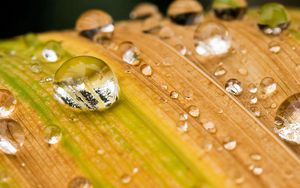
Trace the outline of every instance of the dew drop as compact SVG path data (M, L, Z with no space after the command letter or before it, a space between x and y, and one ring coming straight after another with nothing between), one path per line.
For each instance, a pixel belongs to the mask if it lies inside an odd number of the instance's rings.
M249 170L252 171L253 174L258 176L262 174L264 170L263 169L262 167L258 166L252 164L252 165L249 166Z
M250 107L250 111L252 112L254 116L258 118L261 117L261 113L257 107Z
M274 120L275 129L274 127L275 133L276 133L284 140L295 143L300 144L300 94L298 93L287 98L279 107L276 113L275 122Z
M133 168L132 173L135 174L136 174L140 171L138 167L134 167L136 168Z
M60 43L55 41L48 41L45 45L42 51L42 57L43 57L45 61L50 62L57 62L59 59L63 54L63 48L62 48Z
M186 47L182 44L177 44L173 46L175 47L174 48L183 56L185 56L186 55L188 51Z
M275 92L277 88L277 84L274 80L274 79L270 77L266 77L262 79L259 86L258 93L258 97L262 99L265 99L270 96Z
M109 66L103 61L99 59L93 57L87 56L79 56L70 59L63 64L57 71L54 78L54 87L55 97L58 101L71 107L76 109L85 110L103 110L108 108L117 101L119 94L119 88L117 80Z
M224 20L229 20L240 19L245 15L247 8L247 1L245 0L238 0L228 1L218 0L214 0L213 3L212 7L214 11L216 17L217 17Z
M102 149L98 149L97 152L98 155L103 155L105 152L106 151Z
M214 76L219 77L224 76L227 72L227 70L221 66L220 66L216 68L214 72Z
M257 104L258 100L259 99L255 96L254 95L250 96L250 98L249 103L252 104Z
M167 13L168 16L172 22L181 25L190 25L199 24L202 20L203 8L201 4L196 0L176 0L172 2L168 8Z
M258 88L257 88L256 84L252 83L248 85L248 91L253 94L257 93Z
M61 139L62 135L62 131L61 130L58 126L54 125L51 125L47 126L44 130L44 138L45 142L51 145L57 144Z
M189 125L188 127L188 122L186 121L182 122L179 122L179 124L177 128L178 131L182 133L186 133L188 131Z
M161 28L162 27L161 20L161 16L156 15L154 16L153 16L149 18L148 18L143 22L142 26L142 30L144 33L151 34L157 34Z
M30 66L30 70L34 73L40 73L42 71L42 67L39 63L35 63Z
M273 42L270 42L268 46L269 46L270 53L271 52L275 54L278 54L280 52L281 48L279 43L275 41L271 41Z
M41 78L39 82L42 83L46 83L54 81L53 80L53 76L46 76L48 77Z
M25 139L25 137L23 129L19 123L11 119L0 119L0 150L4 153L13 155L16 154L19 149L23 146Z
M0 89L0 116L1 118L6 117L10 115L11 115L15 108L17 102L15 98L12 93L8 90L4 89Z
M91 188L93 187L88 179L84 177L78 176L80 177L76 177L71 180L68 185L68 188Z
M229 32L225 26L219 23L213 22L207 22L200 25L199 25L194 34L194 39L195 49L198 55L205 57L211 56L215 56L227 54L230 51L231 47L231 39L229 33Z
M237 146L237 141L235 140L229 140L225 142L223 146L224 146L225 149L230 151L234 150Z
M206 131L210 133L216 133L217 130L215 125L214 122L210 121L203 123L203 126Z
M132 178L130 175L126 174L124 174L121 178L121 182L124 184L129 184L131 182Z
M171 91L170 94L170 98L174 99L178 99L179 95L177 91Z
M183 95L186 100L191 100L193 96L193 91L189 89L184 89L183 91Z
M225 87L225 89L227 92L236 96L240 95L242 93L243 89L241 85L241 82L236 79L230 79L226 82Z
M237 177L235 180L236 185L237 184L241 184L245 181L245 177L244 176L240 176L241 177Z
M151 3L145 2L146 3L141 3L134 7L132 11L130 13L130 18L134 20L144 20L157 14L160 14L158 9L157 6Z
M179 119L180 121L184 121L188 120L188 114L186 113L180 113L179 115Z
M131 65L135 65L135 66L140 64L140 56L141 52L139 50L132 42L129 42L125 41L127 42L122 42L119 46L118 50L124 62L129 64Z
M189 115L193 117L199 117L200 113L200 109L196 106L195 105L191 105L190 107L189 105L188 111Z
M271 35L276 35L280 34L283 30L287 29L290 23L290 19L288 13L283 5L282 5L278 3L266 3L260 7L259 12L258 10L259 15L258 28L266 34Z
M250 158L255 161L260 161L262 159L261 155L257 154L258 153L254 153L250 155Z
M153 70L151 66L149 64L145 64L141 66L141 70L142 74L149 77L153 74Z
M76 23L76 30L83 36L90 39L101 43L107 40L111 39L112 36L114 31L113 19L112 18L109 14L101 10L97 10L95 9L93 10L89 10L80 15Z

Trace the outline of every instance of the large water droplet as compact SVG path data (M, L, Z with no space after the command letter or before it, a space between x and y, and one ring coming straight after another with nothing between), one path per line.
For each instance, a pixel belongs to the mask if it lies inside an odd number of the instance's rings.
M23 129L20 124L15 121L11 119L1 119L0 122L0 150L5 153L8 154L16 154L19 149L23 146L25 139L25 137Z
M213 22L207 22L200 25L199 26L196 30L194 34L194 39L195 49L198 55L206 57L209 56L214 56L227 54L230 51L231 47L231 39L229 33L229 32L225 26L219 23Z
M6 117L10 115L11 115L15 108L17 102L15 98L12 93L8 90L4 89L0 89L0 117Z
M44 130L44 138L47 143L51 145L57 144L60 140L62 136L62 132L60 128L58 126L54 125L51 125L47 126Z
M212 7L216 16L217 17L221 19L228 20L238 19L242 18L245 14L247 9L247 1L245 0L234 0L230 1L218 0L214 0L213 3Z
M143 20L153 16L153 15L160 14L158 9L156 5L146 2L145 3L141 3L134 7L132 11L130 13L130 18L132 19L139 20Z
M277 88L277 84L274 80L274 79L270 77L266 77L262 79L259 86L258 93L258 97L262 99L265 99L275 93L275 92Z
M300 144L300 93L291 96L284 101L279 107L276 113L276 117L274 122L275 126L275 131L282 139L295 143Z
M171 20L173 22L180 25L187 25L198 24L200 23L202 19L203 9L202 5L197 1L195 0L176 0L172 2L168 8L167 14L168 16Z
M140 63L140 52L136 46L131 42L122 42L119 46L118 50L124 62L125 62L131 65L139 65Z
M280 34L283 30L287 29L290 23L290 19L288 13L283 5L282 5L278 3L267 3L260 7L259 12L259 16L258 27L266 34L272 35L276 35Z
M101 10L89 10L80 15L80 16L76 23L76 30L83 36L98 42L102 42L107 40L111 38L113 34L114 30L113 20L111 16L107 13Z
M80 177L76 177L71 180L68 185L68 188L91 188L93 187L88 179L84 177L82 177L78 176Z
M109 66L103 61L94 57L86 56L81 56L72 58L64 63L57 71L54 78L54 86L55 98L60 102L69 106L73 108L84 110L103 110L108 108L117 101L119 94L119 88L117 80L115 76Z
M225 90L230 93L236 96L240 95L242 93L243 89L241 85L241 82L236 79L230 79L226 82L225 86Z

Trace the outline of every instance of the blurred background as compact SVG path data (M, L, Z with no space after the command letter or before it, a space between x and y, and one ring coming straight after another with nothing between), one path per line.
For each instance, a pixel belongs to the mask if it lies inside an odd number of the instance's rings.
M6 38L30 32L41 32L51 30L56 30L60 29L73 28L77 17L85 10L93 8L100 8L110 13L115 20L128 19L129 12L135 5L141 2L145 2L145 0L10 0L8 1L3 1L0 7L0 22L1 20L0 38ZM249 6L257 6L267 2L278 2L288 6L298 6L300 9L300 0L248 0ZM156 4L164 14L171 0L148 0L148 1ZM208 9L212 0L201 0L201 2L206 9Z

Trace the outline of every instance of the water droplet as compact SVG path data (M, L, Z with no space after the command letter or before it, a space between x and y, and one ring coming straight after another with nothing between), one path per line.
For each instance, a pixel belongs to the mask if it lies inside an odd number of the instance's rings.
M262 167L258 166L252 164L252 165L249 166L249 170L252 171L253 174L258 176L262 174L264 170L263 169Z
M170 28L170 27L164 26L160 28L158 32L158 34L159 38L164 39L169 39L175 35L174 31Z
M183 44L177 44L173 46L175 47L174 48L183 56L185 56L186 55L188 50L187 49Z
M141 66L141 71L143 75L147 76L151 76L153 74L153 70L151 66L147 64L145 64Z
M248 85L248 88L249 92L255 94L256 93L258 89L256 85L257 84L252 83Z
M275 54L278 54L280 52L281 48L279 43L275 41L271 41L273 42L270 42L268 46L269 46L270 53L271 52Z
M54 80L54 84L55 98L60 102L69 106L73 108L84 110L103 110L108 108L117 101L119 93L119 88L117 80L109 66L103 61L99 59L93 57L87 56L80 56L78 57L72 58L67 61L59 68L55 74Z
M48 77L41 78L39 82L42 83L52 82L53 80L53 76L46 76Z
M280 34L283 30L287 29L290 23L290 19L288 13L283 5L282 5L278 3L267 3L260 7L260 8L258 12L259 13L259 17L258 26L260 30L269 35L276 35Z
M98 155L103 155L105 152L106 151L102 149L98 149L97 152Z
M250 158L255 161L260 161L262 159L261 155L257 154L258 153L254 153L250 155Z
M261 113L257 107L250 107L250 111L252 112L254 116L258 118L261 117Z
M57 62L59 59L63 54L63 48L62 48L60 43L56 41L48 41L45 45L42 51L42 57L48 62Z
M239 74L243 75L244 76L248 74L248 70L244 68L239 68L238 70Z
M235 149L237 146L237 141L235 140L231 140L231 139L227 141L226 141L223 146L224 146L225 149L230 151Z
M68 185L68 188L91 188L93 187L88 179L84 177L82 177L78 176L80 177L76 177L71 180Z
M137 174L139 172L139 168L138 167L134 167L136 168L133 168L132 172L133 174Z
M186 121L182 122L179 122L179 124L177 128L178 131L182 133L186 133L188 131L189 125L188 127L188 122Z
M191 105L190 107L189 105L188 112L192 117L199 117L200 113L200 109L196 106L195 105Z
M176 0L172 2L168 8L167 13L168 16L171 20L173 22L180 25L188 25L199 24L202 20L203 8L201 4L198 1L194 0L186 0L184 1L180 0Z
M131 182L132 178L130 175L126 174L125 174L121 177L121 181L123 184L127 184Z
M287 141L295 143L300 144L300 94L298 93L287 98L279 107L276 113L275 122L274 120L275 129L274 129L277 134L283 139Z
M25 137L23 129L20 124L15 121L11 119L0 119L0 150L5 153L8 154L16 154L19 149L23 146L25 139Z
M258 102L258 98L256 96L252 95L251 97L250 95L250 102L248 103L252 104L256 104Z
M39 63L35 63L30 66L30 70L34 73L40 73L42 71L42 67Z
M220 66L216 68L214 72L214 76L219 77L223 76L227 73L226 69L225 69L221 66Z
M230 79L226 82L225 87L225 89L227 92L236 96L240 95L242 93L243 89L241 85L241 82L236 79Z
M7 173L7 172L2 170L1 172L0 170L0 183L8 183L10 180L11 179Z
M203 123L203 125L204 129L210 133L216 133L217 130L214 123L215 122L210 121Z
M170 98L174 99L178 99L179 95L177 91L171 91L170 94Z
M148 18L154 16L152 15L160 14L158 9L157 6L151 3L145 2L146 3L141 3L134 7L132 11L130 13L130 18L136 20L144 20Z
M276 103L272 103L270 107L270 108L274 109L278 106L277 105Z
M180 121L184 121L188 120L188 114L186 113L180 113L179 115L179 119Z
M235 181L236 184L241 184L245 181L245 177L244 176L240 176L236 178Z
M142 30L144 33L153 34L157 34L161 28L162 27L161 22L161 18L162 20L161 16L156 15L154 16L153 16L149 18L148 18L143 22L142 26Z
M139 50L132 42L129 42L125 41L127 42L122 42L119 46L118 50L124 62L125 62L131 65L139 65L140 63L140 56L141 52Z
M213 144L209 142L205 141L205 143L203 145L203 149L207 152L211 151L213 148Z
M112 37L114 30L113 20L111 16L107 13L101 10L97 10L93 9L95 10L89 10L80 15L76 23L76 29L80 34L81 35L85 37L101 43L104 41L108 40Z
M183 91L183 95L186 100L191 100L193 96L193 91L189 89L184 89Z
M277 88L277 84L274 80L274 79L270 77L266 77L262 79L259 86L258 93L258 97L262 99L265 99L270 96L275 92Z
M10 115L11 115L15 108L17 102L15 98L12 93L8 90L4 89L0 89L0 117L6 117Z
M44 130L44 139L48 144L52 145L57 144L60 140L62 136L62 132L60 128L58 126L54 125L51 125L47 126Z
M214 0L213 3L212 7L214 11L216 17L217 17L224 20L229 20L240 19L245 15L247 8L247 1L245 0L236 0L230 1Z
M225 26L219 23L213 22L207 22L200 25L199 26L196 30L194 34L194 39L195 49L198 55L206 57L211 56L215 56L227 54L230 51L231 47L231 39L229 33L229 32Z
M168 89L168 86L164 84L162 85L161 86L162 90L166 90L165 91Z

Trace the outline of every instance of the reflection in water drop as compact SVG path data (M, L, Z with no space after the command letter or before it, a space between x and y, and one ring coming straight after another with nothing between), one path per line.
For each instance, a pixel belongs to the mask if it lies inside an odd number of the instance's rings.
M240 95L242 93L243 89L241 85L241 82L236 79L230 79L226 82L225 87L225 89L227 92L236 96Z
M274 120L275 127L275 131L282 139L295 143L300 144L300 94L298 93L296 94L291 96L284 101L279 107L276 113L275 122Z
M167 13L168 16L171 20L173 22L180 25L189 25L198 24L200 23L202 19L203 9L202 5L196 0L177 0L173 1L168 8Z
M43 57L45 61L50 62L57 62L59 59L63 54L63 49L60 43L56 41L48 41L45 45L42 51L42 57Z
M274 80L274 79L270 77L266 77L262 79L259 86L258 93L258 97L262 99L265 99L275 93L275 92L277 88L277 84Z
M99 59L93 57L87 56L81 56L72 58L67 61L59 68L55 74L54 81L54 86L55 98L60 102L69 106L73 108L84 110L103 110L108 108L117 101L119 94L119 88L117 80L112 71L107 64L103 61Z
M76 23L76 29L80 34L81 35L85 37L101 43L111 38L113 34L114 30L113 20L109 14L101 10L89 10L81 14Z
M125 62L131 65L139 65L140 63L140 52L136 46L131 42L122 42L119 46L118 51L122 58L124 62Z
M4 89L0 89L0 118L6 117L10 115L11 115L15 108L17 102L15 98L12 93L8 90Z
M217 17L221 19L227 20L240 19L245 15L247 8L247 1L245 0L234 0L230 1L218 0L214 0L213 3L212 7L216 16Z
M130 13L130 18L136 20L144 20L148 18L154 16L152 15L160 14L158 9L156 5L146 2L145 3L141 3L134 7L132 11Z
M260 30L269 35L276 35L280 34L283 30L287 29L290 23L290 19L288 13L283 5L282 5L278 3L267 3L260 7L260 8L258 12L259 13L259 17L258 26Z
M93 187L88 179L84 177L78 176L80 177L76 177L71 180L68 185L68 188L93 188Z
M0 150L5 153L8 154L16 154L19 149L23 146L25 139L25 137L23 129L20 124L15 121L11 119L1 119L0 122Z
M194 39L195 49L198 55L206 57L209 56L215 56L227 54L230 51L231 47L231 39L229 33L229 32L225 26L219 23L213 22L207 22L200 25L199 26L196 30L194 34Z
M60 140L62 136L62 132L60 128L58 126L54 125L51 125L47 126L44 130L44 138L47 143L51 145L57 144Z

